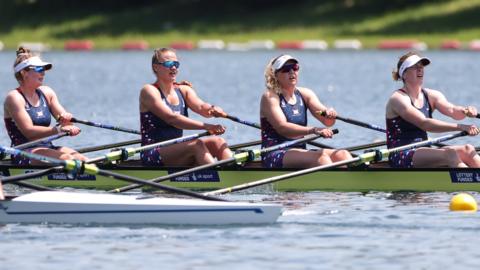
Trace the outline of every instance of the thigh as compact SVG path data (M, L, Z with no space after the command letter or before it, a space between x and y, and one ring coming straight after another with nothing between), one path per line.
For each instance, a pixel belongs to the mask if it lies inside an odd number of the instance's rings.
M325 153L324 149L316 151L310 151L303 149L289 149L285 154L283 160L283 167L300 168L310 167L314 166L319 165L319 160Z
M418 148L415 152L412 159L413 163L413 167L421 168L424 167L443 167L448 166L448 159L445 158L445 151L448 149L442 148L438 149L432 148Z
M197 142L197 140L193 140L191 141L185 142L165 147L157 148L157 150L159 153L162 161L164 165L171 166L188 166L193 164L195 155L195 148L194 146Z

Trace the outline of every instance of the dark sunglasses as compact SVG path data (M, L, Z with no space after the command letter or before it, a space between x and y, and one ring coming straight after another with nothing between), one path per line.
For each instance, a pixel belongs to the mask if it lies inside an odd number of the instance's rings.
M31 66L30 65L29 70L33 70L38 73L41 73L46 71L45 67L43 66Z
M179 68L180 64L179 61L167 61L163 62L157 62L155 63L163 66L167 68L173 68L171 67Z
M298 63L294 63L296 64L288 64L283 66L276 71L278 72L287 73L291 71L293 69L294 71L298 71L300 67Z

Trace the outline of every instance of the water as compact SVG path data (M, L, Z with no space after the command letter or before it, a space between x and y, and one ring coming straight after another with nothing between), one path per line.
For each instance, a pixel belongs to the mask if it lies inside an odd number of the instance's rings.
M451 193L410 193L406 194L309 192L305 193L268 193L263 195L230 195L233 200L263 200L283 203L286 211L277 224L268 226L188 227L89 227L46 225L7 225L0 228L0 269L86 269L150 269L160 266L176 269L241 269L260 268L298 269L339 268L372 269L390 268L397 269L425 269L462 267L473 268L477 263L475 258L479 254L474 236L480 229L478 214L455 213L447 211ZM54 89L63 105L78 118L138 129L138 93L143 84L154 81L149 65L151 52L114 52L78 53L56 52L44 53L44 59L53 63L55 68L47 73L45 82ZM384 126L384 106L388 97L400 84L392 81L390 74L402 52L396 51L372 51L352 52L329 51L325 52L290 52L301 61L300 85L313 89L324 104L334 107L341 116ZM190 80L202 99L221 107L228 113L250 121L258 121L258 104L263 88L263 69L269 59L279 54L274 51L256 51L252 52L180 52L181 69L179 80ZM426 69L425 86L441 90L454 104L480 106L478 98L480 54L472 52L454 52L433 51L425 53L433 62ZM74 138L60 139L58 144L74 147L89 146L137 138L134 135L82 126L82 134ZM338 147L362 144L385 139L381 133L338 122L339 134L325 143ZM208 119L211 123L220 122L227 127L226 139L232 144L259 139L259 131L224 119ZM12 73L14 52L0 52L0 84L4 90L2 97L17 85ZM478 144L478 138L460 138L454 142ZM0 140L1 145L10 145L6 132L1 132ZM310 124L318 123L311 116ZM435 113L438 118L447 119ZM468 124L476 120L466 120Z

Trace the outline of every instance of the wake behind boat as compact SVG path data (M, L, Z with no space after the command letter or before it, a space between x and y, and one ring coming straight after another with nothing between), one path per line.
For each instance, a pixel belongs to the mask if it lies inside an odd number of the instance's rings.
M164 198L153 197L143 198L138 196L52 191L44 191L27 194L0 202L0 223L56 223L79 224L105 224L109 225L122 224L185 225L220 225L243 224L265 224L274 223L281 213L281 206L272 204L236 202L223 202L192 199Z

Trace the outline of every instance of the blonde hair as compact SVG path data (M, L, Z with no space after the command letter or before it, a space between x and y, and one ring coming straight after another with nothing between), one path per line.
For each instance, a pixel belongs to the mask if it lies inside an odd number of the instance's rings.
M25 47L21 46L17 49L16 54L16 58L13 67L14 67L23 61L34 56L36 56L27 48L23 48ZM20 71L14 73L14 75L16 79L19 83L23 81L23 77L20 70Z
M274 57L276 58L271 59L267 65L264 72L265 80L265 85L267 89L267 90L271 91L277 94L281 94L281 89L280 84L276 76L276 72L273 68L273 62L279 57Z
M154 54L153 54L151 62L152 66L152 70L155 74L155 70L153 69L153 65L160 62L159 59L162 55L163 53L168 52L172 52L176 54L176 51L174 49L170 48L158 48L154 50Z
M421 57L420 54L414 51L409 51L409 52L401 56L398 61L396 70L393 70L392 73L392 79L396 81L402 80L404 79L400 77L399 70L404 61L409 57L413 55L416 55Z

